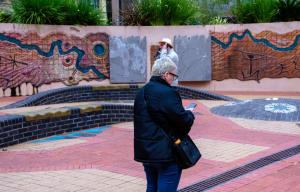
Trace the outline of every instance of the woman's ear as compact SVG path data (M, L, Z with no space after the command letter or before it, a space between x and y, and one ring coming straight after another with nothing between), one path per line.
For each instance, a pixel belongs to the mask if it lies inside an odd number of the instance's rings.
M161 75L162 79L166 80L166 73L168 72L165 72L162 76Z

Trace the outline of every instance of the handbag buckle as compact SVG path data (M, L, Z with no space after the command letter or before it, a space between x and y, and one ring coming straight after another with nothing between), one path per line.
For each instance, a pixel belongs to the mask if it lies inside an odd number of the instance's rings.
M181 140L178 138L174 143L177 145L181 143Z

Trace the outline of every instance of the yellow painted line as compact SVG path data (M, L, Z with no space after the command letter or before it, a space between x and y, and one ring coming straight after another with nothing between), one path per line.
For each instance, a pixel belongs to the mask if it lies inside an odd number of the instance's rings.
M118 85L102 86L93 86L92 89L93 91L106 90L110 90L123 89L127 89L131 88L129 86L129 84L125 84L123 85Z
M45 113L45 112L30 114L23 115L25 116L25 120L28 121L34 121L48 119L62 117L69 116L71 115L71 111L69 110L65 111L49 111Z
M124 89L130 89L130 84L122 84L120 85L116 85L100 86L93 86L92 89L94 91L105 90L109 90ZM134 84L139 88L143 87L146 84Z
M80 106L80 114L85 113L94 112L98 112L102 110L104 108L101 106L85 106L87 107L83 107L81 108Z

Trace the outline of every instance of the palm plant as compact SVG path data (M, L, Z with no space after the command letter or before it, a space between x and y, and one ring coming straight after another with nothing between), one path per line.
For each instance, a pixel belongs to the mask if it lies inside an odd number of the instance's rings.
M91 5L89 0L64 0L63 8L63 12L64 16L63 23L73 25L71 24L86 25L102 25L106 24L106 19L105 21L104 16L100 9L96 8L92 5Z
M274 16L275 16L277 11L276 8L276 4L277 0L256 0L254 4L255 5L254 8L256 14L255 15L256 21L259 23L266 22L270 22L274 20Z
M221 16L217 16L213 18L209 21L209 24L213 25L226 24L228 23L228 20L225 18L219 17Z
M12 21L17 23L34 24L67 24L74 25L72 24L89 25L101 25L106 24L103 14L100 10L95 8L91 5L89 0L13 0L12 3L13 14L12 15Z
M121 15L123 24L126 25L176 25L193 24L197 19L199 11L195 0L135 0L128 9L124 11Z
M194 20L197 15L199 11L196 3L192 0L161 0L161 17L164 24L165 25L176 25L191 24L190 21Z
M253 7L250 2L243 2L245 3L240 3L239 6L234 7L232 10L232 12L234 16L236 21L240 23L254 23L256 22L255 17L255 9L254 11Z
M233 14L238 22L243 23L253 23L272 22L277 14L277 10L276 6L277 0L243 0L239 2L239 5L234 7L232 11Z
M13 14L12 17L12 21L17 23L32 24L59 24L61 23L63 19L63 15L61 11L61 0L13 0L12 3Z
M11 22L12 18L12 13L10 11L6 10L0 10L0 23L6 23Z
M138 10L140 15L140 19L142 22L143 23L147 25L163 25L163 22L161 16L161 1L159 0L142 0L138 2L136 2L137 4Z
M228 11L224 10L224 6L228 5L230 1L231 0L198 0L200 9L201 17L200 15L201 20L201 24L210 24L215 21L217 22L216 18L220 17L221 16L219 15L224 16L228 15Z
M279 21L289 21L300 20L300 1L298 0L278 0L277 5L278 13L277 11L276 20Z

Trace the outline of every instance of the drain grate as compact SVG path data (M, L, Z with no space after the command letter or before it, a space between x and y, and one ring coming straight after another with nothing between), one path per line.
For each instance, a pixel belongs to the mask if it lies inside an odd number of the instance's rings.
M282 151L271 155L266 157L264 157L255 161L237 168L230 170L218 175L199 182L197 183L182 189L178 191L181 192L198 192L210 189L224 183L243 175L275 162L291 157L300 153L300 145L293 147Z

